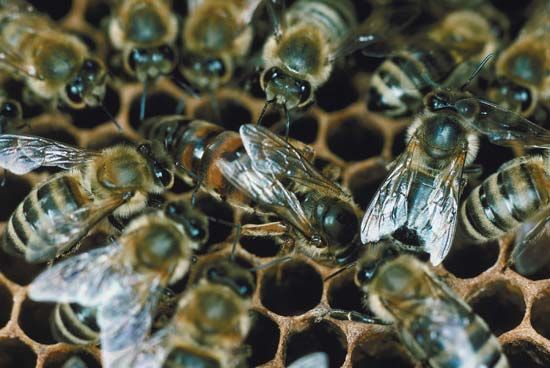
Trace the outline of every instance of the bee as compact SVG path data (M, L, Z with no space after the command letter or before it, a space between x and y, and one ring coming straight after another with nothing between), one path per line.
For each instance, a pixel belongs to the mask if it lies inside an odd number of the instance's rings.
M236 67L248 53L253 37L253 30L250 24L252 17L262 0L194 0L188 2L188 14L183 28L182 59L180 67L182 73L190 82L201 90L214 91L231 80Z
M19 131L28 125L26 123L23 119L22 114L22 110L21 106L19 102L15 100L7 98L0 97L0 134L10 133L14 133Z
M63 364L62 368L87 368L87 364L81 359L77 356L72 356Z
M401 340L415 358L434 368L480 367L493 368L505 368L509 366L498 340L491 332L487 324L426 265L413 256L399 253L391 242L386 241L369 250L357 263L355 281L364 294L364 301L377 316L394 325ZM362 322L352 313L333 316Z
M29 298L38 301L54 301L60 303L77 303L87 307L96 309L96 318L100 333L103 363L105 367L122 367L117 361L121 356L145 339L153 322L154 314L162 289L169 284L181 279L189 267L193 251L199 248L200 244L205 238L187 230L191 219L185 217L186 212L181 202L168 204L164 209L150 210L132 220L119 237L105 246L68 258L46 270L33 281L29 288ZM200 233L204 234L207 230L201 229Z
M27 173L42 166L58 167L66 170L53 176L33 189L19 205L9 219L3 237L3 248L7 253L17 256L23 256L29 262L46 262L71 249L100 221L112 215L117 218L126 218L138 212L145 207L149 195L162 193L173 185L173 163L164 151L161 145L156 143L144 143L138 146L118 145L98 152L77 148L38 136L0 134L0 167L19 175Z
M253 236L268 235L292 235L295 250L303 253L318 261L331 264L344 262L354 254L358 228L357 208L350 195L338 185L323 176L310 162L312 154L307 147L295 146L264 127L247 124L241 126L239 133L224 130L219 125L175 115L147 119L140 129L143 136L154 141L164 142L166 149L174 160L180 174L192 178L197 186L201 186L217 198L243 209L260 208L260 212L276 213L285 223L270 223L265 225L243 226L241 236L251 231Z
M535 115L537 109L548 109L550 105L550 50L548 43L550 32L550 12L547 1L540 1L539 6L535 8L531 17L515 41L500 53L495 65L495 80L490 84L487 97L504 107L528 117ZM550 111L545 114L547 119Z
M546 227L550 208L550 157L548 147L542 155L522 156L506 163L495 173L474 189L463 203L460 212L460 235L473 242L483 242L501 237L516 230L525 223L534 222L534 227L515 248L513 258L520 263L533 263L538 259L529 259L529 248L542 233L547 233ZM543 247L547 244L538 244Z
M442 262L449 250L454 236L459 199L466 180L463 168L473 163L478 150L478 135L486 135L492 143L505 146L517 142L533 147L544 145L550 136L550 132L524 118L489 101L482 100L465 91L439 88L425 96L423 111L412 124L409 131L410 138L404 153L397 157L391 165L388 175L374 196L364 215L361 227L361 239L364 244L376 242L390 236L402 249L417 253L428 253L432 264L437 265Z
M90 55L86 45L76 37L60 30L56 24L46 16L36 11L33 7L21 0L1 0L0 6L0 67L24 80L28 88L40 100L50 101L56 106L58 101L62 101L70 107L78 109L88 106L96 106L101 105L105 94L107 76L104 64L98 59Z
M288 368L329 368L329 362L328 355L323 352L315 352L304 356L295 361L288 366Z
M134 352L130 352L124 361L126 366L147 367L189 366L220 367L234 367L242 360L244 350L242 345L251 326L252 320L249 312L252 305L251 298L255 288L255 278L252 272L239 266L232 261L223 259L214 262L206 267L198 282L180 298L176 313L169 325L142 343Z
M418 111L422 105L423 97L429 92L437 88L450 86L453 80L463 78L461 66L470 63L478 63L486 55L495 51L498 45L498 41L487 19L474 10L459 10L451 13L433 26L431 30L413 38L401 51L395 52L376 69L372 77L368 93L367 106L369 111L381 113L394 118L410 116Z

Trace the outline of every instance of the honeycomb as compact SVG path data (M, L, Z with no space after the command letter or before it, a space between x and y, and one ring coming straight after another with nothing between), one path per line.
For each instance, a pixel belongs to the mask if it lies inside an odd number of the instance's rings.
M327 282L322 280L334 270L317 264L302 256L297 256L292 261L258 271L256 275L258 287L253 297L255 322L247 341L253 349L248 361L250 366L281 367L310 352L322 350L328 353L331 367L414 367L415 363L402 346L390 327L369 325L329 319L317 320L320 311L329 307L362 310L360 293L353 281L353 272L347 271ZM330 163L341 169L342 184L351 190L357 203L364 209L386 174L385 165L404 149L403 137L407 122L390 120L367 112L364 103L371 68L364 57L358 55L346 73L337 70L326 85L318 91L317 104L296 117L290 135L312 145L318 154L314 163L321 168ZM542 273L530 278L523 277L507 266L513 236L484 245L458 244L437 272L483 317L500 340L512 368L550 367L550 273ZM33 302L26 297L27 286L45 266L31 265L2 253L0 257L0 367L36 368L59 368L70 355L80 355L90 368L100 367L99 350L92 346L79 347L54 341L47 323L53 304ZM123 133L118 132L99 108L77 111L46 112L35 109L25 110L33 133L84 147L101 148L118 142L140 140L137 133L141 84L120 77L111 82L105 102L107 108L123 126ZM110 9L106 3L88 0L58 0L46 3L36 0L33 5L47 13L67 29L83 37L100 56L109 57L100 22ZM177 109L197 118L216 120L209 97L194 98L187 95L169 79L163 79L150 89L147 104L147 116L174 113ZM241 124L257 120L263 104L263 97L256 86L247 90L235 85L216 92L221 112L221 124L234 131ZM42 170L22 177L8 175L6 186L0 190L0 232L11 213L33 186L51 174L51 170ZM187 278L173 287L176 292L183 292L205 263L214 258L227 256L232 241L233 229L218 223L210 223L210 253L200 257ZM239 261L253 266L275 260L280 245L272 239L241 238L238 247ZM208 214L229 221L258 222L258 218L233 211L229 206L202 195L197 205ZM485 167L481 180L518 152L484 143L477 161ZM500 1L517 31L525 18L510 2ZM175 187L167 198L189 198L191 187L178 180ZM265 116L265 125L281 125L282 115L273 110ZM176 1L175 10L184 15L185 1ZM19 93L15 84L9 93Z

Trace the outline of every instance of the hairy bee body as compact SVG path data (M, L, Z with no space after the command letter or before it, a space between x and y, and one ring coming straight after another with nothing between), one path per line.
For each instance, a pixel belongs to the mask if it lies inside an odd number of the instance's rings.
M497 238L512 231L541 211L545 210L550 204L550 185L549 158L545 157L535 156L531 157L521 157L513 160L506 164L496 173L487 178L482 184L474 189L463 204L460 213L460 226L463 234L475 241L483 241Z
M122 145L112 147L99 152L81 151L59 145L61 159L73 160L71 169L55 175L32 190L29 194L19 205L9 219L3 237L3 247L10 254L26 257L30 262L43 262L54 258L75 246L96 224L110 215L125 218L144 208L150 193L160 193L172 185L171 161L165 155L160 147L152 149L148 144L137 147ZM48 156L47 150L55 151L57 143L44 139L44 151L40 151L40 143L36 143L37 152L45 157L40 159L52 159L54 152ZM38 137L5 135L7 142L21 140L26 140L21 146L29 145L34 140L41 142ZM28 154L23 147L23 155ZM74 150L67 153L63 149Z
M0 3L0 52L4 55L0 66L24 79L31 91L41 99L52 101L56 104L59 98L70 106L76 108L81 108L87 105L95 106L101 103L105 92L106 72L101 61L89 57L89 52L85 44L76 37L62 31L46 16L37 12L33 8L22 1L12 0L5 0Z
M477 62L491 52L495 50L497 42L491 31L490 23L480 15L472 11L457 11L450 14L432 28L433 29L417 39L413 39L406 48L383 62L373 75L367 104L370 111L379 112L394 117L405 117L416 113L422 104L422 99L427 92L438 86L450 78L458 79L462 82L469 76L454 76L455 72L461 72L456 68L466 61Z

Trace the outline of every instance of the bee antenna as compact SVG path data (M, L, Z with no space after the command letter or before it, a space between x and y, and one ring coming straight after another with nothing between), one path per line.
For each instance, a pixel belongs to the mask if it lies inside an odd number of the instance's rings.
M200 97L199 95L193 88L190 84L184 81L179 79L174 76L171 79L188 94L194 98L199 99Z
M493 58L495 54L494 53L490 53L485 57L470 76L468 79L460 88L461 91L464 91L469 84L471 83L473 79L477 77L477 76L489 61Z
M286 105L287 104L283 104L283 109L285 113L286 118L285 131L285 139L288 143L288 141L290 126L291 122L290 115L289 111Z
M324 280L325 281L327 281L331 279L345 271L351 268L355 267L355 266L357 262L355 261L354 261L340 268L334 272L328 275Z
M140 106L140 121L143 121L145 116L146 110L147 89L147 79L145 79L143 83L143 89L141 97Z
M261 125L261 123L267 110L267 109L269 106L274 100L274 99L270 100L266 100L266 101L263 107L257 122L257 125Z
M235 238L233 242L230 256L230 260L233 262L235 262L235 258L237 246L239 240L241 235L241 228L242 228L241 224L237 224L237 229Z
M116 127L119 132L123 132L121 131L123 130L121 126L114 116L111 114L103 103L100 103L99 105L102 109L104 112L113 123Z
M219 125L223 125L222 117L219 103L217 97L213 91L212 90L209 94L210 98L211 106L214 113L216 119Z
M286 257L281 257L269 262L247 269L252 272L253 272L269 268L276 265L287 262L291 260L292 260L292 256L284 256Z

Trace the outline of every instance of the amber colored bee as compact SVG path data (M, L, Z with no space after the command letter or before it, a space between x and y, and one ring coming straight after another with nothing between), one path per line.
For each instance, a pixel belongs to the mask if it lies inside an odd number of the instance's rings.
M15 0L1 0L0 5L0 22L2 26L0 30L0 67L23 79L28 87L38 99L51 101L55 107L58 101L62 101L72 108L82 108L86 106L96 106L101 104L104 96L107 77L105 67L101 61L90 55L89 51L85 44L75 36L63 31L46 16L38 12L28 4L23 1Z
M190 0L188 4L188 15L185 21L182 38L182 55L181 72L192 84L202 90L211 92L230 81L237 66L242 63L250 48L253 35L253 30L250 23L255 10L262 0Z
M136 213L145 207L149 194L161 193L173 185L173 164L160 145L145 143L136 147L128 145L118 145L98 152L73 147L45 138L34 136L0 134L0 167L19 175L27 173L42 166L53 166L68 170L53 176L33 189L17 208L8 221L3 238L3 247L6 252L18 256L24 256L28 262L44 262L50 260L74 247L95 225L110 215L117 217L124 218Z
M164 143L167 150L176 163L178 172L184 177L191 178L214 196L238 207L248 209L259 206L261 211L277 214L285 224L273 223L243 229L243 236L249 230L257 236L269 231L281 236L289 231L295 240L293 248L321 262L334 263L343 262L354 253L358 229L356 207L350 195L337 184L323 176L310 162L311 152L307 146L295 146L263 127L252 125L243 125L240 129L240 134L202 120L195 120L176 115L152 118L145 121L141 129L142 136Z

